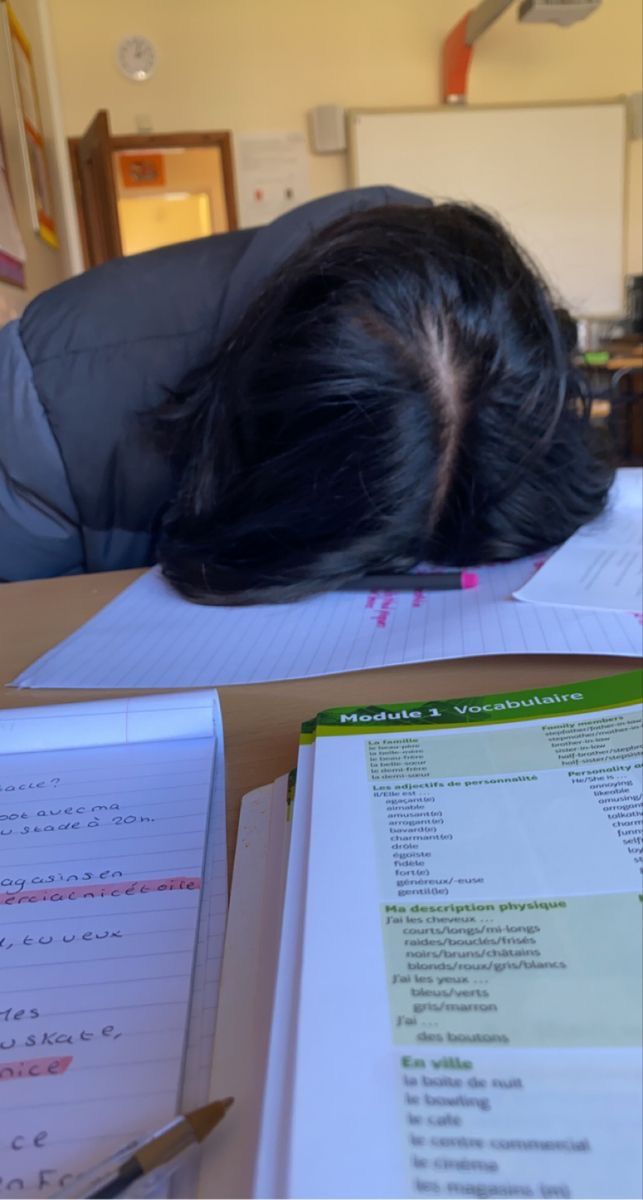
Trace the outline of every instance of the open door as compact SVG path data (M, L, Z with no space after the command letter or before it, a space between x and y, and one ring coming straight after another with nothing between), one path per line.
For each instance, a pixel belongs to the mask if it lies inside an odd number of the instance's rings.
M95 266L122 255L122 249L116 191L112 162L112 143L107 110L100 110L82 136L74 141L75 157L75 178L76 194L81 222L81 229L88 266Z
M207 131L161 134L111 135L108 113L101 109L81 138L68 139L79 221L86 266L96 266L111 259L179 241L237 229L231 134L227 131Z

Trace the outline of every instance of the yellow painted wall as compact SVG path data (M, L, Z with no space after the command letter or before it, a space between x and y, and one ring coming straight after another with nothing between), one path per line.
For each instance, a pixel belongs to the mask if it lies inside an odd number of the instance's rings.
M67 134L79 135L99 107L108 107L114 133L135 132L137 113L150 115L155 131L225 128L238 132L306 129L306 110L320 103L360 106L430 105L439 101L439 51L444 36L460 16L473 6L473 0L108 0L49 0ZM642 67L642 6L640 0L604 0L597 13L570 28L518 24L515 4L478 43L470 76L469 102L587 99L640 91ZM149 35L157 45L160 62L154 77L145 84L133 84L120 75L113 60L119 38L135 32ZM631 183L627 270L641 271L641 141L631 146ZM347 185L345 156L311 157L312 191L317 196Z
M69 274L68 258L63 229L59 229L61 248L56 250L45 244L32 228L29 207L26 178L19 140L19 129L11 84L8 53L4 38L0 34L0 123L2 127L10 182L17 216L27 254L26 273L27 290L0 282L0 325L20 313L27 302L40 291L61 281ZM49 168L57 217L61 210L60 185L56 165L56 158L52 144L52 122L47 89L43 56L43 37L37 0L12 0L13 10L30 41L37 80L44 135L46 140Z

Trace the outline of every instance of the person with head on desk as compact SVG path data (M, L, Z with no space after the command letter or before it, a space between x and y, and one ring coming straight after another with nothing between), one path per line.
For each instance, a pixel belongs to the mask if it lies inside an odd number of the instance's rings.
M287 600L334 587L372 571L404 571L421 560L457 566L513 558L560 542L602 509L612 472L594 453L578 409L570 363L573 329L526 258L495 219L471 207L439 204L388 187L343 192L304 205L261 229L243 230L113 261L44 293L0 333L0 578L15 580L161 563L165 575L184 595L203 603L240 603Z

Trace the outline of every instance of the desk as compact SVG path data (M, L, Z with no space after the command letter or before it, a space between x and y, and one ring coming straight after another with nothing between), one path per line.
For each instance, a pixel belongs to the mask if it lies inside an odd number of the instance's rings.
M643 460L643 348L640 342L625 342L606 344L604 348L610 352L609 358L600 365L587 364L582 356L577 359L577 363L589 377L593 392L598 388L598 396L592 404L592 416L595 421L606 420L617 449L619 465L641 465Z
M427 699L440 699L528 687L561 684L633 669L632 659L583 656L500 656L411 665L277 683L220 688L226 752L228 856L231 863L236 836L240 799L250 789L269 782L295 765L300 722L326 707ZM36 658L84 623L142 572L127 571L0 585L0 685L5 685ZM0 687L0 707L5 708L108 698L134 692L39 690L18 690Z
M606 370L614 371L625 370L639 371L643 370L643 350L637 353L627 354L612 354L604 365Z

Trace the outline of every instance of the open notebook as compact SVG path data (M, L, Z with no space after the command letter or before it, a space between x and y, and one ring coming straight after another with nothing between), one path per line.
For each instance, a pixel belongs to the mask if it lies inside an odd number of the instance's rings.
M235 1094L236 1105L205 1149L198 1191L200 1197L641 1196L641 1055L641 678L635 673L558 688L458 700L328 711L302 730L292 822L285 778L244 800L229 913L211 1094Z
M222 731L216 694L202 692L0 712L0 963L2 986L0 1011L0 1196L47 1196L65 1180L165 1122L180 1110L206 1101L227 896Z

